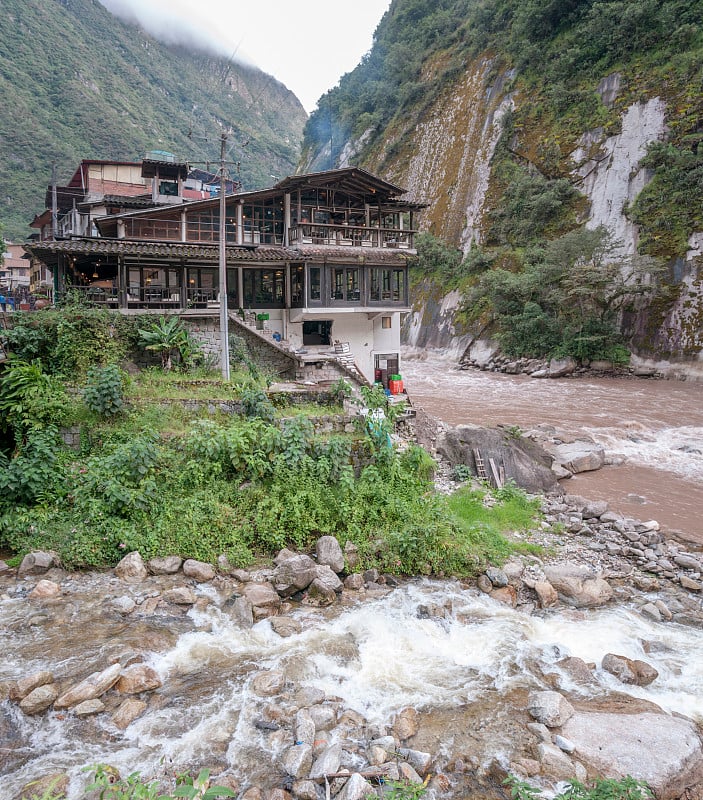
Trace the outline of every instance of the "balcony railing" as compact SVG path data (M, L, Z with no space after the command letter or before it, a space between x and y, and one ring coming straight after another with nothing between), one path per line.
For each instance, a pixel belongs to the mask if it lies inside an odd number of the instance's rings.
M290 244L318 244L340 246L375 247L408 249L414 247L414 231L396 229L313 223L302 223L291 228L289 234Z

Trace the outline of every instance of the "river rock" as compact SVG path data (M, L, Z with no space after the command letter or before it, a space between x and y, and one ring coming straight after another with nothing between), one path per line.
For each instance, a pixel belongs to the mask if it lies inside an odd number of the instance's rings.
M544 570L546 578L556 590L561 601L567 604L578 608L598 606L606 603L612 598L613 592L609 584L602 577L596 576L589 567L575 563L567 562L565 563L545 566Z
M573 715L574 710L570 703L559 692L549 691L539 691L530 694L528 700L528 710L532 717L549 728L560 727Z
M493 587L498 588L504 587L508 585L508 577L504 571L496 567L488 567L485 572Z
M415 708L411 707L407 707L399 712L394 720L393 731L400 741L404 741L416 735L419 728L419 715Z
M125 668L115 686L116 690L124 694L137 694L141 692L154 690L162 686L162 682L156 671L152 668L144 664L134 664Z
M189 586L177 586L167 590L163 593L162 598L165 602L176 605L194 605L197 601L197 597L194 591Z
M254 621L253 606L250 600L244 596L238 596L234 600L228 604L231 609L232 617L238 621L242 627L247 628L253 627ZM276 617L271 617L271 619L276 619Z
M353 571L357 569L359 565L359 561L358 546L351 541L347 541L344 548L346 567L348 571Z
M307 744L312 746L315 740L315 736L316 730L314 722L308 709L300 709L296 714L294 731L296 742Z
M572 375L577 365L575 359L568 357L559 359L550 359L547 370L548 370L548 377L555 378Z
M198 582L208 582L213 580L216 575L216 570L211 564L192 559L187 559L182 566L183 574L188 577L193 579Z
M134 551L124 556L114 569L115 574L120 578L128 582L140 582L147 578L148 572L139 551Z
M432 757L430 753L406 748L398 748L397 753L411 765L419 774L424 776L428 773L432 763Z
M418 784L422 784L423 780L411 765L405 762L399 762L398 767L401 779L406 783L418 785Z
M353 773L344 785L342 789L337 795L335 800L361 800L366 797L377 796L373 786L358 773Z
M147 567L150 572L155 575L159 575L174 574L178 572L183 563L183 559L175 555L163 557L157 557L150 559L147 563Z
M316 544L317 565L327 565L336 573L341 573L344 569L345 563L343 551L336 538L328 535L320 537Z
M544 724L537 722L531 722L526 724L526 728L541 742L552 743L552 736L550 731Z
M281 604L281 599L270 583L257 583L251 582L244 585L243 590L243 595L252 605L253 613L255 619L259 619L265 616L272 616L276 614Z
M257 696L273 696L281 692L285 686L285 673L280 670L271 670L269 671L260 673L255 676L251 683L251 689Z
M266 792L265 796L265 800L292 800L291 795L289 792L282 788L273 788Z
M629 714L598 712L576 712L563 726L562 735L572 741L580 758L592 772L607 778L619 778L629 775L650 785L659 800L672 800L681 796L685 790L703 782L703 748L696 724L691 720L682 717L653 712Z
M597 470L604 466L605 458L605 451L601 446L591 442L578 441L564 444L553 445L549 448L557 463L574 473Z
M486 594L488 594L493 590L493 586L490 580L486 574L480 574L477 579L477 585L480 591Z
M321 731L328 730L336 724L337 720L337 711L332 705L311 705L308 710L315 725L316 731Z
M357 572L347 576L344 581L344 588L349 590L356 591L360 590L364 587L364 583L363 576Z
M571 760L566 753L553 744L543 743L538 744L538 751L542 774L551 780L558 781L575 779L581 781L585 781L587 776L587 770L580 764Z
M320 605L329 605L335 601L338 593L342 591L343 585L336 573L328 565L316 566L316 576L308 588L308 600L311 600Z
M582 512L584 519L588 519L601 518L608 510L608 505L607 501L602 501L588 500Z
M35 551L25 555L18 569L17 577L22 578L29 576L44 574L57 563L55 554L43 551Z
M517 590L512 586L508 585L494 590L490 592L490 597L495 600L514 609L517 605Z
M698 559L690 555L680 553L673 556L673 561L679 566L683 568L700 572L702 568L701 563Z
M342 754L342 748L340 744L332 744L324 749L324 750L315 760L310 771L309 776L311 779L322 778L327 775L338 772L341 764Z
M18 705L25 715L34 715L40 713L50 707L54 702L58 696L58 688L55 684L51 683L37 687L24 697Z
M558 594L550 582L546 581L535 581L534 590L537 595L540 608L550 608L558 605Z
M119 707L112 717L112 721L115 726L121 730L125 729L147 709L147 702L134 697L128 697Z
M274 572L273 583L276 590L282 597L287 597L307 588L316 577L317 566L313 559L306 555L301 554L290 557L279 563Z
M30 599L48 599L60 595L61 591L60 585L53 581L45 579L41 579L37 584L33 590L29 594Z
M679 579L680 585L684 588L690 591L695 592L700 592L703 587L703 584L684 575L681 575Z
M125 595L112 599L111 608L119 614L123 616L127 616L135 610L136 606L136 602L131 598Z
M91 716L100 713L105 710L105 705L101 700L97 699L87 700L77 705L72 709L74 714L79 717Z
M22 700L33 691L41 686L54 683L54 675L49 671L44 670L22 678L13 684L9 692L10 699L17 701Z
M312 764L312 750L311 745L303 743L301 744L296 744L287 748L282 755L279 762L281 767L287 774L296 779L307 777Z
M301 624L299 621L287 616L278 616L276 617L271 617L270 622L272 629L280 636L286 638L301 632L302 628Z
M93 673L78 684L67 691L56 700L54 707L58 710L72 707L86 700L97 698L110 689L119 679L122 669L120 663L112 665L104 670Z
M294 781L292 788L292 793L296 800L318 800L317 790L317 786L313 781L307 780Z
M48 798L61 797L67 792L71 778L66 773L54 773L33 780L23 786L16 800L36 800L36 798Z
M594 678L593 672L587 663L580 658L572 656L564 658L557 662L557 666L561 668L576 684L589 684L593 682Z
M658 676L658 672L654 667L643 661L639 660L632 660L624 656L608 653L604 657L602 661L602 668L619 679L623 683L644 686L651 684Z

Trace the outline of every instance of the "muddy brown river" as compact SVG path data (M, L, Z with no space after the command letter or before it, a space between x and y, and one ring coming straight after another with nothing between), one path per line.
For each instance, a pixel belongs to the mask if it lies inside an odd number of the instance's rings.
M589 436L605 448L606 455L623 463L593 472L582 473L563 483L566 491L608 501L615 511L640 519L655 519L685 540L703 544L703 391L701 383L627 378L597 378L537 379L471 370L461 371L451 361L433 356L425 359L406 357L403 362L403 378L414 404L450 424L516 425L525 431L545 423L574 436Z

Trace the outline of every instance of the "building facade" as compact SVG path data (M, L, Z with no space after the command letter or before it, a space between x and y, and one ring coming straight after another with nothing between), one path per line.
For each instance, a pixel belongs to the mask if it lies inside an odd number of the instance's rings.
M269 189L226 196L225 231L227 306L234 321L256 318L273 344L310 360L341 344L365 380L386 379L400 370L400 315L409 311L408 262L415 252L416 214L425 206L403 200L404 190L356 167L289 177ZM220 198L142 209L125 208L93 218L96 236L73 236L27 245L29 253L53 271L58 292L79 291L90 302L132 313L176 313L186 316L218 315L220 305L219 284Z

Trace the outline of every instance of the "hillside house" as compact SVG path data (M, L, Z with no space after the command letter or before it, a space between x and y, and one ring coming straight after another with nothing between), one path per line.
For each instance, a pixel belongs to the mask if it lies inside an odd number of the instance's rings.
M258 316L263 335L271 338L273 346L286 348L304 362L317 362L339 342L364 378L371 381L399 371L401 315L410 310L408 294L408 259L414 254L415 216L425 206L402 199L403 190L357 167L288 177L268 189L230 194L226 200L227 305L234 321ZM133 313L178 313L185 317L216 317L219 312L218 280L219 198L142 209L126 209L91 218L98 236L80 236L28 245L27 250L54 271L58 291L71 287L84 293L88 301Z

